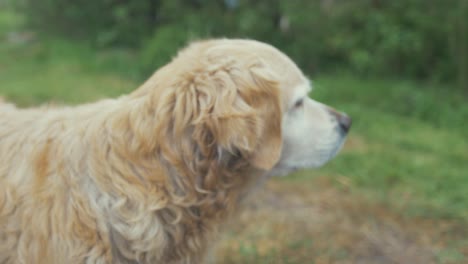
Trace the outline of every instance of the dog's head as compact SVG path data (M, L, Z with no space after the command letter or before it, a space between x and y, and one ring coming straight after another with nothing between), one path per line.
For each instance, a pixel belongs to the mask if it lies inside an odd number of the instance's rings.
M351 118L309 98L311 83L288 57L269 45L249 40L231 40L223 39L198 42L181 51L172 62L155 73L152 78L133 94L138 97L149 94L159 125L156 132L158 141L163 141L163 144L157 144L164 153L179 160L193 170L198 159L206 159L220 162L235 158L271 174L285 174L295 169L317 167L334 157L342 145L351 124Z

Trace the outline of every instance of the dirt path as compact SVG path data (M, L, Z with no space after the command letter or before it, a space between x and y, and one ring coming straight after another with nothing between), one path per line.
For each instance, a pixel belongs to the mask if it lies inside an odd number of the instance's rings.
M218 254L218 263L381 263L405 263L414 264L445 263L464 263L464 256L441 258L447 245L453 237L452 233L461 230L454 223L405 217L390 209L371 202L345 191L339 191L324 179L314 179L313 184L304 184L282 180L273 180L251 197L239 219L225 235L219 246Z

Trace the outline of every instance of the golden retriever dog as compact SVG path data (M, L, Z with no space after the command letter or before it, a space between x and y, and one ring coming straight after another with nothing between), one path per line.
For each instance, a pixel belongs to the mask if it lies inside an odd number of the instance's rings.
M331 159L340 149L351 123L351 118L307 97L312 85L287 56L271 46L251 40L236 40L222 39L196 42L184 49L168 64L160 69L140 87L128 95L74 107L49 106L40 108L20 109L11 104L0 101L0 263L48 263L159 263L164 264L187 263L205 263L220 227L236 212L240 202L256 183L270 176L286 174L297 169L317 167Z

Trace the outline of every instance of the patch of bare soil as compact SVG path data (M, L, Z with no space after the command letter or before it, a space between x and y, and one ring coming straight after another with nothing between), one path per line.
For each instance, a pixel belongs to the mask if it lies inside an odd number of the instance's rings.
M437 253L444 249L458 227L454 223L424 219L408 218L391 209L360 197L356 194L334 188L326 179L313 180L314 185L306 186L301 183L288 182L281 180L271 180L265 188L260 188L251 196L238 220L233 222L218 245L217 256L217 263L382 263L394 263L425 264L442 262L437 257ZM457 263L448 261L442 263Z

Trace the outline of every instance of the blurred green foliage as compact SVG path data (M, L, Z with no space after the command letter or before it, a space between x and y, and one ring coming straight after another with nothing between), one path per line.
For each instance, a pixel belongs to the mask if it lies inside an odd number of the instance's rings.
M15 5L27 13L28 26L43 33L88 41L99 47L121 45L135 47L142 51L143 69L145 73L165 63L175 51L189 40L217 36L254 38L271 43L288 53L310 74L318 71L333 72L343 69L365 76L405 77L455 82L458 78L460 85L468 90L467 78L468 44L466 38L468 31L468 8L464 0L418 0L396 1L372 0L300 0L290 1L268 0L143 0L139 1L121 0L74 0L18 0Z

